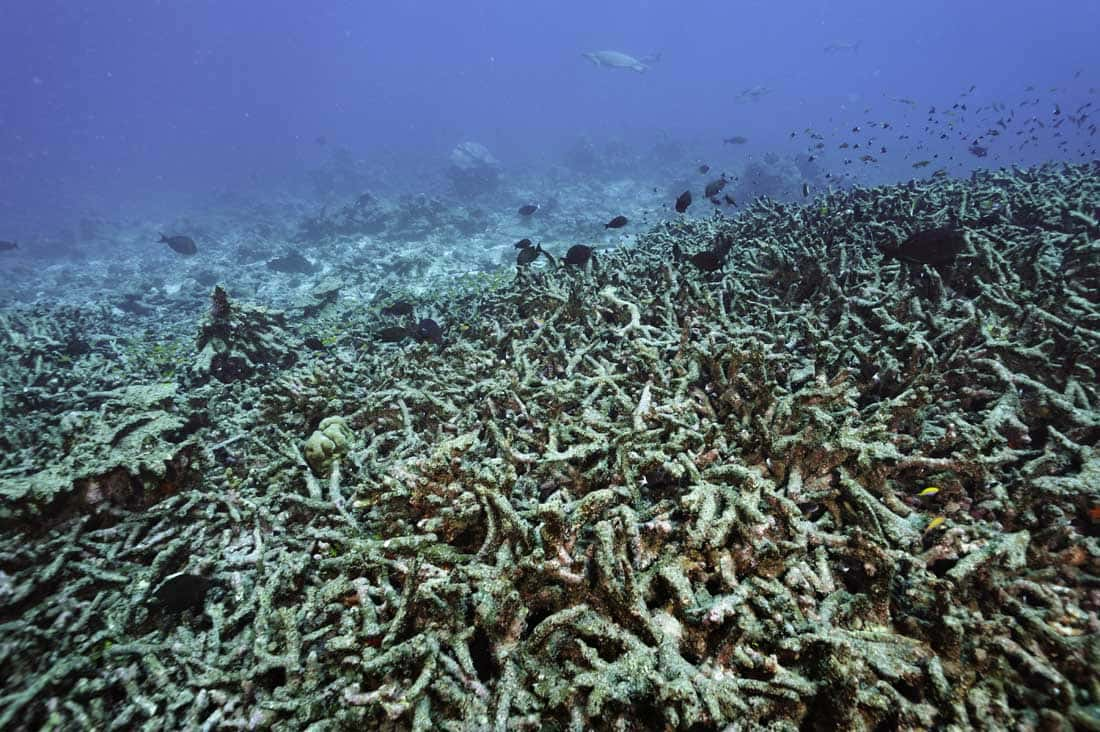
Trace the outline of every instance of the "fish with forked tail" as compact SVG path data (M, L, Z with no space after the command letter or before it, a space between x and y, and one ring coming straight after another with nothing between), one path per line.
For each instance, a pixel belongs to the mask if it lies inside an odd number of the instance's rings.
M627 69L642 73L649 69L648 63L656 62L660 57L659 53L641 60L627 54L610 50L584 52L582 55L595 65L601 67Z

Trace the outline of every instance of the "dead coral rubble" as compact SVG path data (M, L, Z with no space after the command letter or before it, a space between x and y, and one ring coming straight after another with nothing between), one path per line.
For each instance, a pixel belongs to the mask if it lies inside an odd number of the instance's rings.
M193 477L198 444L190 437L198 427L196 416L182 404L176 384L157 380L170 352L158 344L153 352L139 355L114 334L116 321L106 310L63 308L50 311L33 309L13 311L0 316L0 415L5 429L0 430L0 527L7 528L28 522L39 526L46 517L76 511L94 513L117 506L142 507Z
M360 441L316 478L297 449L317 422L293 413L240 443L255 467L243 481L212 480L102 529L77 518L33 539L5 538L0 560L7 589L0 610L0 662L6 668L0 726L69 725L433 729L804 729L1100 727L1100 459L1100 304L1097 297L1097 225L1084 214L1100 197L1100 171L1082 166L984 174L969 182L945 181L833 194L806 209L761 201L738 219L664 225L645 236L636 251L604 255L600 271L534 273L520 287L460 298L448 313L468 326L443 351L426 345L373 350L356 366L329 367L323 389L348 393L341 416ZM875 245L953 219L967 229L969 246L949 267L932 268L884 258ZM181 570L212 578L203 610L166 614L147 602L160 581ZM671 245L702 251L721 234L735 242L721 276L671 262Z

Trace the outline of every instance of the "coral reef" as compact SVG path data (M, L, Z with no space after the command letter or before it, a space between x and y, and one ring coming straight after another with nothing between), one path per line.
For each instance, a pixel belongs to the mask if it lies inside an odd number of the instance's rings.
M660 224L627 250L600 253L600 268L532 270L511 284L461 287L417 304L444 312L445 345L377 343L377 315L348 321L337 345L284 360L276 316L217 296L202 328L203 365L229 352L255 366L252 342L277 355L278 372L252 368L247 380L205 382L184 396L208 415L192 437L203 445L203 479L147 505L115 507L108 517L68 514L14 528L0 542L0 662L7 671L0 692L0 727L367 728L420 730L1098 728L1100 724L1100 295L1098 166L1055 166L829 194L804 208L761 199L737 218ZM935 268L884 257L876 246L951 221L967 228L968 249ZM689 254L711 248L718 236L734 241L722 272L705 272L670 257L673 244ZM185 580L203 592L167 606L156 594Z

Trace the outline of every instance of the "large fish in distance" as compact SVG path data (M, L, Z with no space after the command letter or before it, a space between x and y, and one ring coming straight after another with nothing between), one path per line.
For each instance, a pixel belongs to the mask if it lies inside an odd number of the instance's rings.
M603 67L629 69L639 73L647 71L649 66L641 60L624 53L608 50L602 51L585 52L582 55L597 66Z

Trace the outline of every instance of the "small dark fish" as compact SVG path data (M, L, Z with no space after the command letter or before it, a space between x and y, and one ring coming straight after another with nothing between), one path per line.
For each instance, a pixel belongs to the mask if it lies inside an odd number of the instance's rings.
M802 185L802 195L804 198L808 196L810 192L810 188L808 183L804 182Z
M704 271L711 272L721 269L723 261L719 254L713 251L703 251L690 256L689 259L695 266Z
M13 241L0 241L0 251L8 251L18 249L17 243Z
M325 350L325 346L321 339L314 336L311 336L304 339L304 345L311 350L318 351Z
M439 324L434 320L430 318L422 318L418 324L415 333L416 341L421 342L430 341L440 346L442 345L442 330Z
M726 144L744 144L748 142L748 138L739 135L737 136L733 136L728 138L724 138L723 143Z
M140 301L140 295L133 293L125 294L123 301L116 305L121 310L132 314L145 316L153 314L155 311Z
M521 249L517 255L516 266L524 267L533 263L540 255L544 255L553 263L553 257L549 255L546 251L542 249L540 244L533 247L529 245Z
M190 573L181 572L167 577L161 585L152 593L152 599L159 605L170 612L181 612L189 608L200 607L204 604L207 593L212 582L209 578Z
M514 248L519 249L526 249L531 247L532 243L529 238L525 238L518 241L514 244Z
M392 316L407 316L413 314L413 304L407 301L399 301L381 309L381 315Z
M982 157L986 157L988 153L988 148L975 143L971 145L967 150L973 155L980 158Z
M878 243L877 248L885 255L915 264L924 264L935 266L950 264L958 254L966 248L967 244L965 233L960 229L950 226L920 230L915 232L898 246L894 247Z
M912 164L912 167L917 169L926 167L931 164L931 160L922 160L916 162Z
M178 236L167 237L162 234L159 239L158 243L167 243L169 247L178 253L185 255L194 255L197 251L197 247L194 241L190 237L184 236Z
M378 337L382 342L393 343L399 342L410 335L408 327L399 326L391 326L381 329L378 333Z
M327 137L324 135L320 135L315 138L315 142L320 146L325 146L328 141Z
M704 194L707 198L711 198L717 195L726 186L727 182L723 176L708 183L705 188Z
M724 195L724 199L727 205L733 206L737 205L735 198L731 194L727 193Z
M698 167L698 172L701 174L705 174L710 171L710 166L706 164L703 164Z
M518 213L522 216L530 216L534 214L540 208L539 204L525 204L518 209Z
M676 199L675 206L675 210L679 213L684 213L691 204L692 202L692 196L690 191L685 191Z
M578 244L570 247L563 259L564 264L575 266L584 266L592 257L595 250L591 247L586 245Z
M315 265L306 258L296 252L292 252L287 255L270 260L266 264L267 268L277 271L287 273L313 273L316 269Z
M628 219L624 216L620 215L615 217L605 224L605 228L622 228L628 224Z

